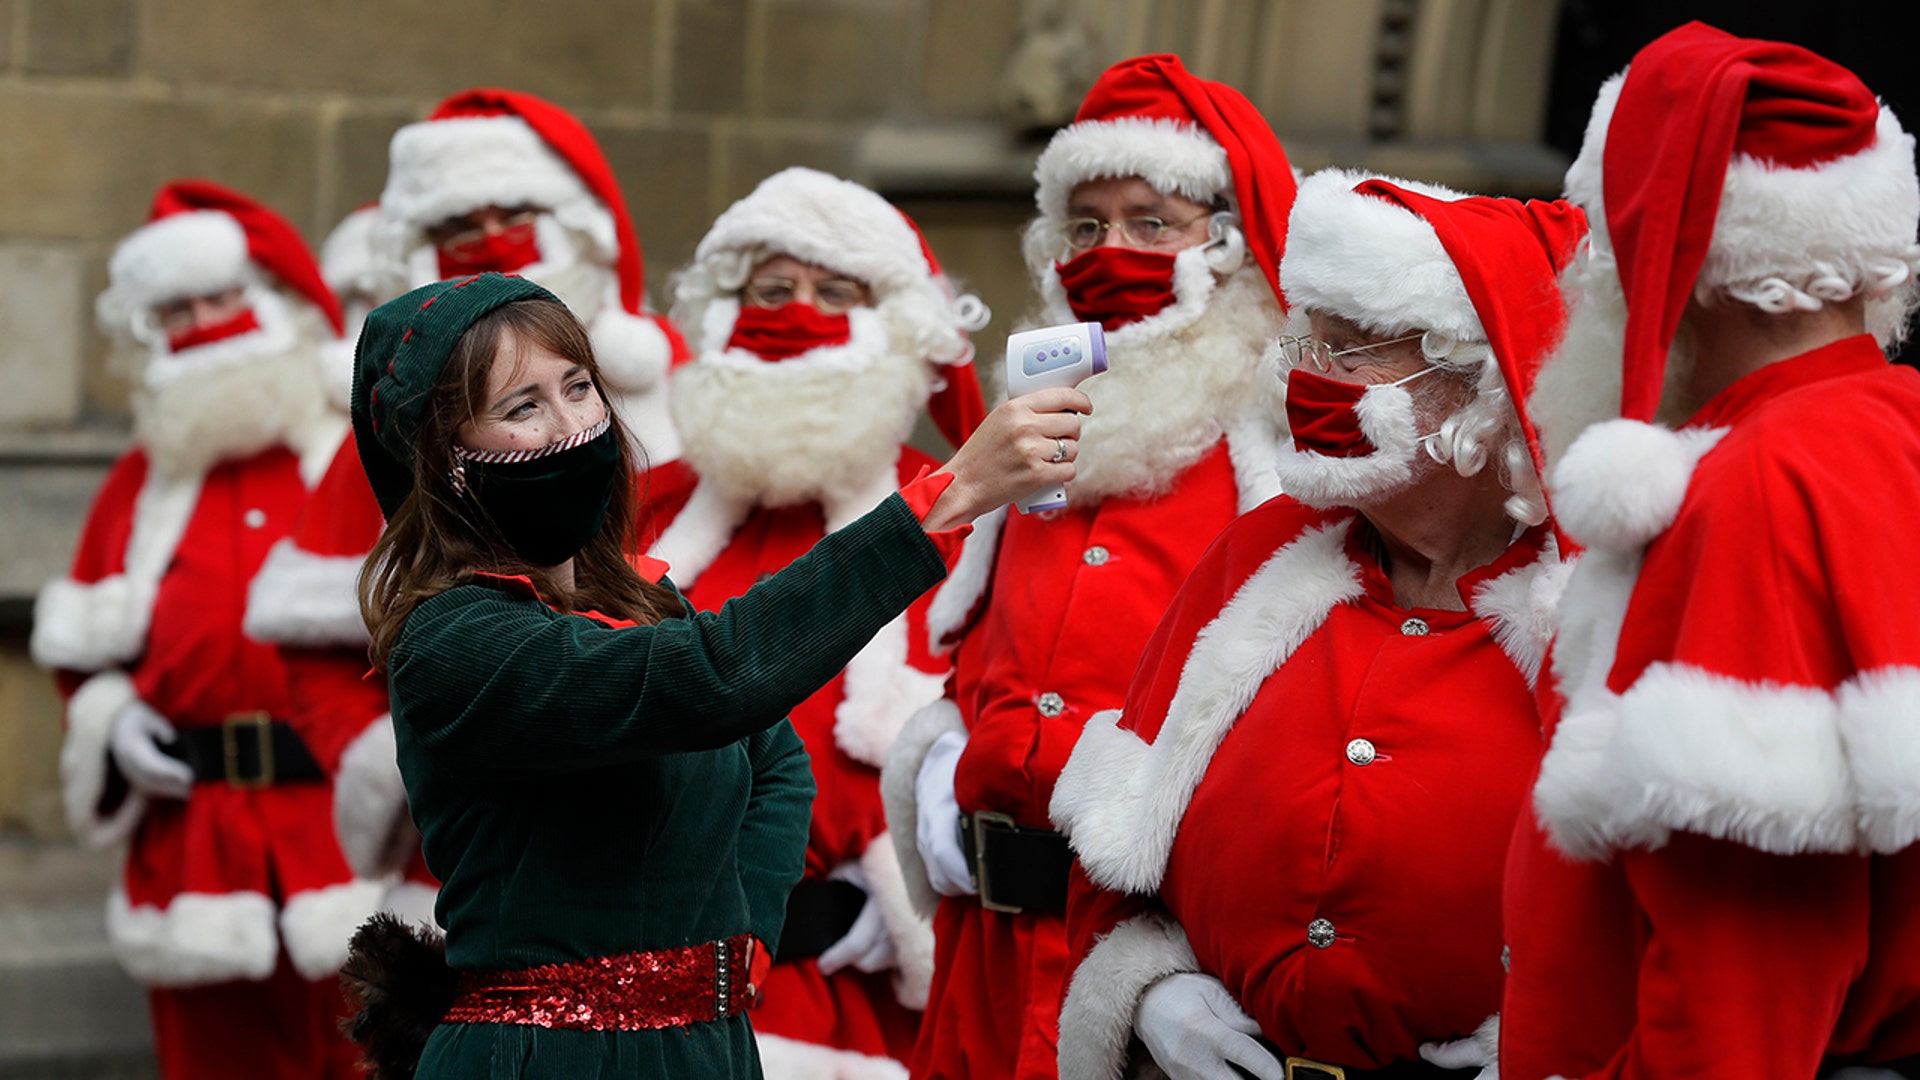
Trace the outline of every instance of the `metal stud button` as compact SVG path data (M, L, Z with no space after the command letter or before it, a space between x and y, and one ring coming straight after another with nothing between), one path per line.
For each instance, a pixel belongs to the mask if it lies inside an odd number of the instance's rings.
M1424 636L1430 633L1429 624L1422 619L1415 617L1410 617L1403 622L1400 629L1402 634L1406 636Z
M1044 692L1036 699L1036 706L1041 715L1048 718L1056 717L1064 711L1065 705L1064 699L1058 694L1053 692Z
M243 513L243 521L247 528L256 529L263 528L267 521L267 514L259 508L250 508Z
M1109 550L1103 546L1095 545L1086 549L1083 554L1083 562L1087 565L1096 567L1101 566L1108 562L1111 556Z
M1310 945L1320 949L1327 949L1334 944L1336 937L1335 927L1330 921L1324 918L1316 918L1309 925L1307 929L1307 938Z
M1376 758L1377 754L1376 747L1366 738L1357 738L1350 741L1346 747L1346 756L1351 763L1357 766L1365 766L1371 764Z

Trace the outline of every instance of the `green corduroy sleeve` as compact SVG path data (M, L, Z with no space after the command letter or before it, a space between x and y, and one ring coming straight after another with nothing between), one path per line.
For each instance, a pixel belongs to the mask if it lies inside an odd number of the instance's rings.
M770 951L777 951L784 923L788 896L803 874L812 802L816 789L805 747L788 722L749 737L746 744L753 771L751 794L739 836L738 859L740 879L748 902L753 932Z
M783 570L715 612L670 619L653 626L615 629L483 586L457 587L420 605L409 618L390 658L390 690L395 721L406 725L427 756L476 780L557 773L672 753L715 749L772 726L834 676L872 636L945 575L945 564L904 501L896 495L847 527L829 535Z

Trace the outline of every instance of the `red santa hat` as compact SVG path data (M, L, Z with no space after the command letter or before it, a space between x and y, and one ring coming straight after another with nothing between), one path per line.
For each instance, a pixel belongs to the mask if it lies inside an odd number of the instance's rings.
M1569 202L1467 196L1440 186L1328 169L1302 182L1289 226L1292 237L1281 270L1294 306L1338 315L1382 336L1418 330L1439 330L1461 341L1487 343L1501 370L1537 471L1543 469L1538 437L1524 407L1542 363L1558 343L1567 317L1558 278L1586 234L1585 214Z
M1904 283L1912 273L1920 208L1912 137L1851 71L1792 44L1739 38L1695 21L1659 37L1634 57L1628 70L1602 86L1579 155L1567 176L1567 195L1593 215L1596 246L1613 250L1626 300L1622 416L1650 421L1658 410L1666 359L1687 299L1698 288L1727 288L1770 311L1812 306L1865 290L1871 299Z
M304 240L286 219L260 202L209 180L187 179L164 185L155 196L147 223L122 240L109 260L109 286L96 305L102 322L113 330L123 329L155 305L184 297L204 295L261 280L289 289L321 311L336 336L342 332L341 309Z
M1132 58L1111 66L1087 93L1073 124L1056 133L1036 164L1037 203L1043 216L1064 221L1073 188L1092 180L1138 176L1158 190L1208 204L1224 192L1233 195L1241 226L1255 260L1279 296L1278 269L1286 239L1286 225L1295 194L1295 178L1280 142L1263 115L1241 93L1228 85L1193 77L1175 55L1163 54Z
M533 205L547 210L559 223L587 238L617 278L620 307L633 318L616 327L602 317L591 327L598 355L610 378L640 386L651 384L669 363L686 359L685 345L668 321L645 312L643 256L623 197L610 166L590 131L567 110L532 94L497 88L472 88L443 100L426 120L399 129L390 143L390 172L379 202L383 217L415 237L432 225L489 206Z
M983 328L988 312L976 297L956 295L919 230L909 217L865 186L812 169L793 166L771 176L721 214L696 248L695 263L708 281L725 282L739 275L741 259L781 253L858 279L873 289L877 306L897 305L925 331L917 336L934 349L925 359L939 366L944 384L927 404L930 416L953 446L965 442L986 412L965 331ZM703 342L702 348L723 347L723 340Z

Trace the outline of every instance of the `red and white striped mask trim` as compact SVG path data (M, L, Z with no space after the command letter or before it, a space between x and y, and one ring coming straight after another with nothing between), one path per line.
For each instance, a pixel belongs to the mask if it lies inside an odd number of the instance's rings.
M510 464L536 460L579 447L598 438L610 429L612 418L606 417L594 425L542 447L523 450L473 450L456 444L453 449L456 462L451 475L452 485L457 492L465 492L465 464L469 462L484 464Z

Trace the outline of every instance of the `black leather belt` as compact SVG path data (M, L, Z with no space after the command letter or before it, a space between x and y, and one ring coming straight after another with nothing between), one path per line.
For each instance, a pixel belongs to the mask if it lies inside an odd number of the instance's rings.
M1419 1058L1397 1062L1375 1069L1364 1069L1338 1066L1296 1056L1282 1056L1263 1038L1261 1043L1283 1063L1286 1080L1460 1080L1476 1070L1448 1070ZM1251 1077L1252 1073L1230 1062L1236 1075Z
M961 816L962 850L969 862L982 906L988 910L1006 913L1065 911L1068 879L1074 857L1065 837L1056 831L1022 826L1005 814L983 811Z
M802 880L795 886L788 899L785 921L774 957L775 963L817 957L845 936L859 916L868 898L866 891L848 881L824 879Z
M160 747L164 752L187 763L193 770L196 782L223 782L235 788L262 788L281 783L319 781L326 779L323 771L293 727L262 712L234 714L218 725L180 728L177 741Z

